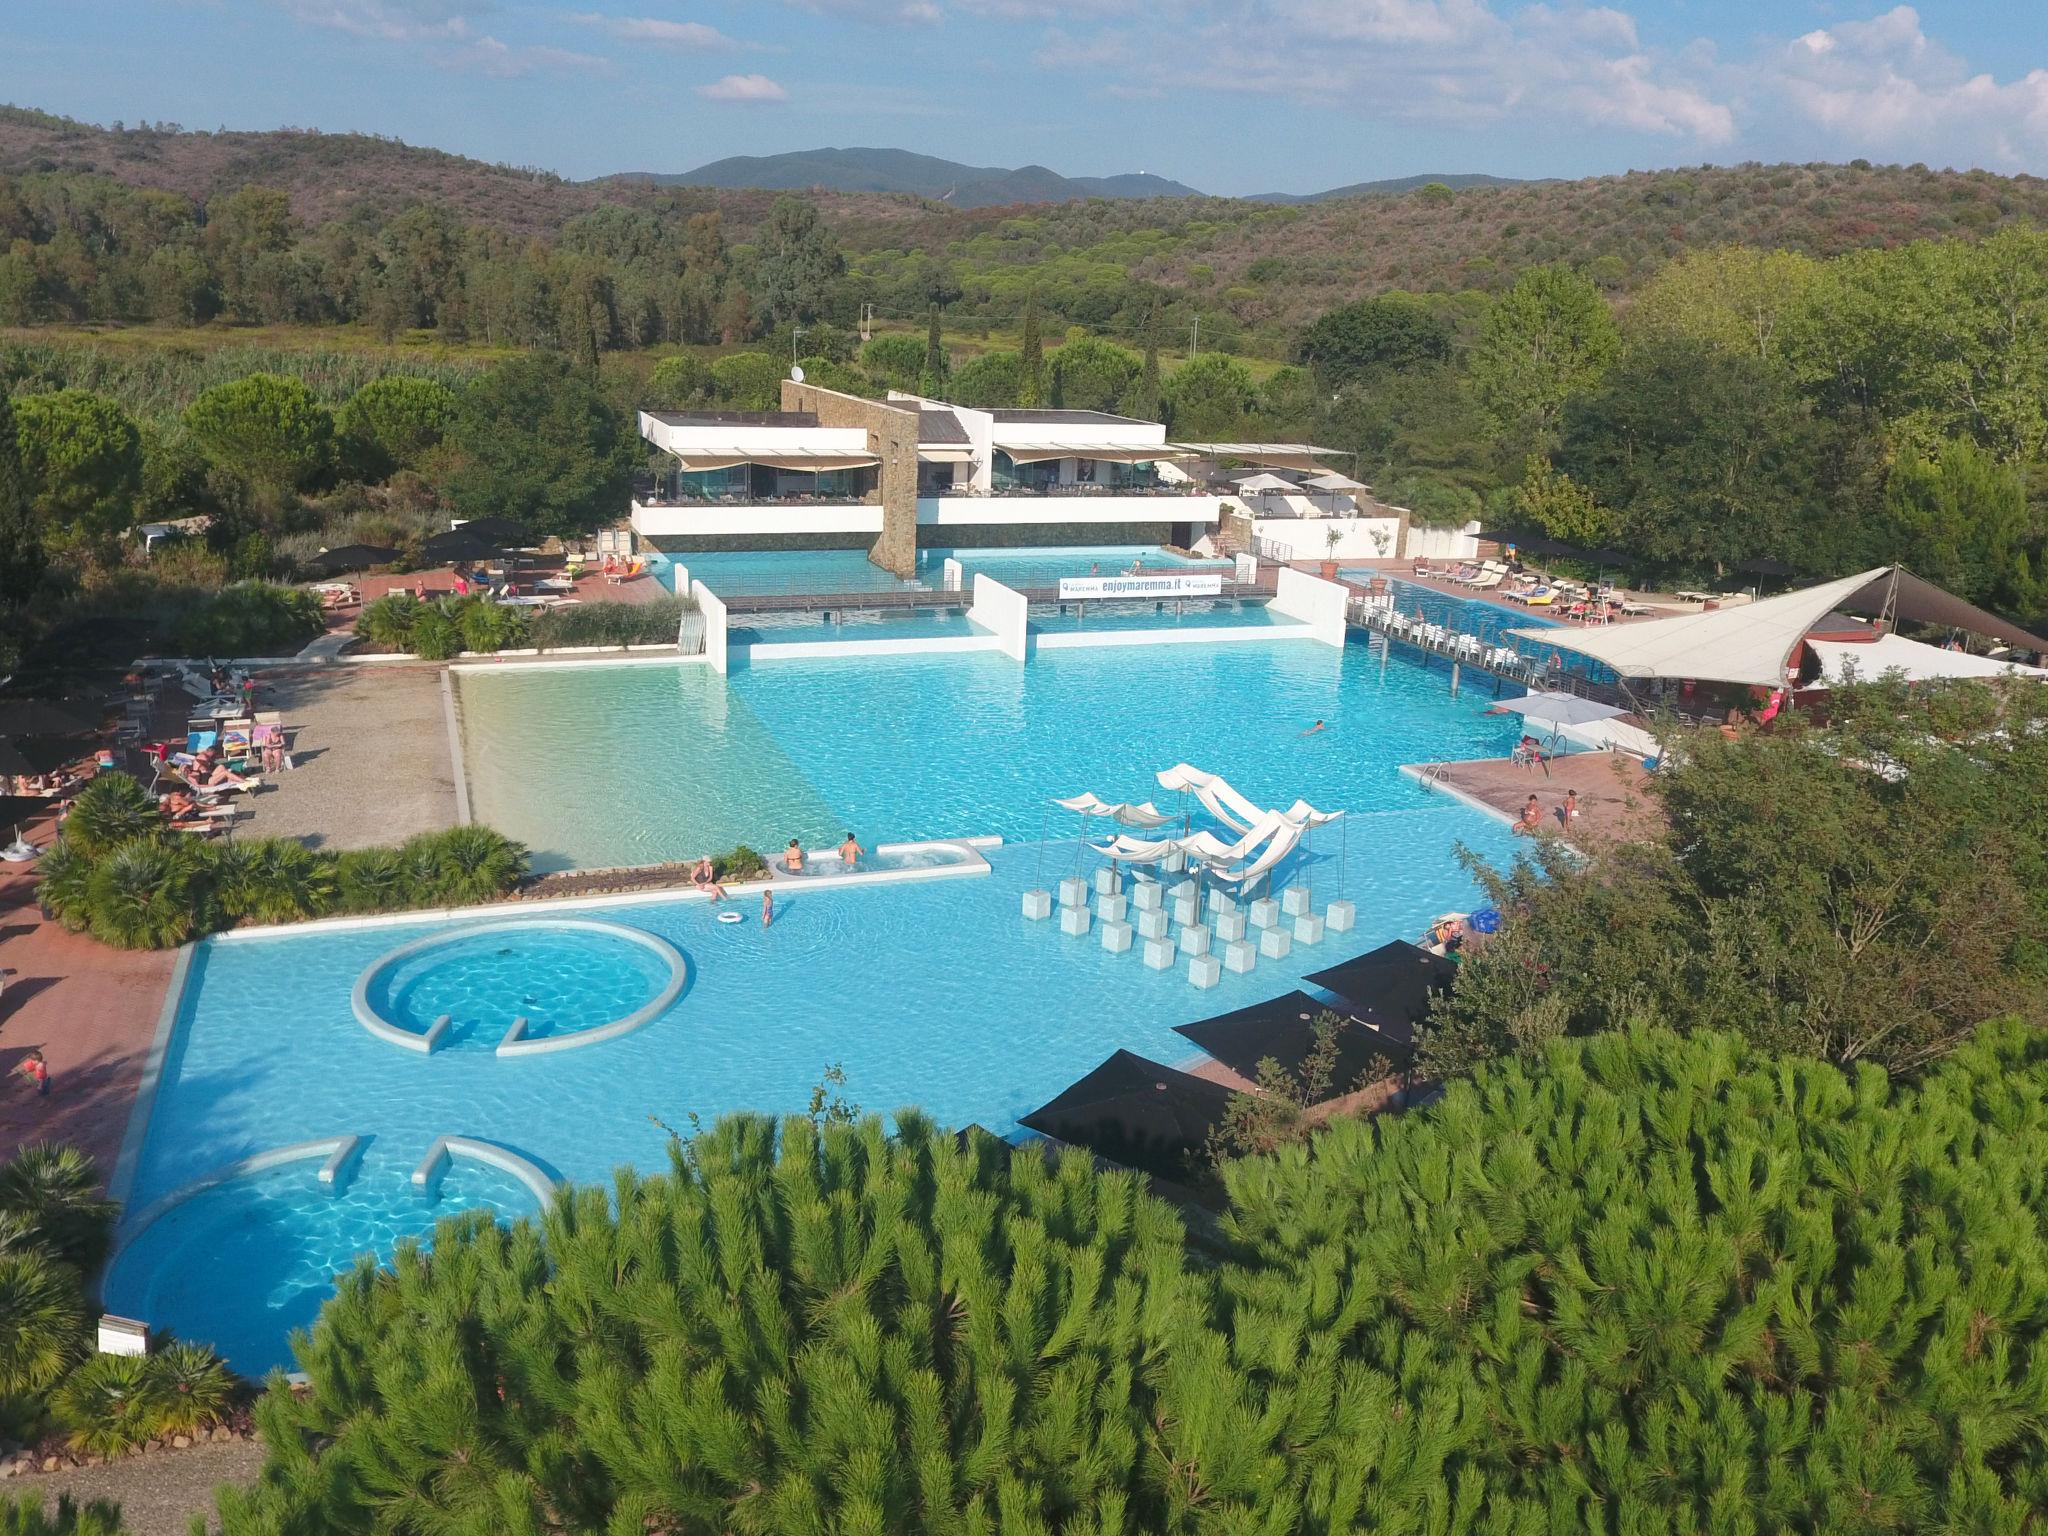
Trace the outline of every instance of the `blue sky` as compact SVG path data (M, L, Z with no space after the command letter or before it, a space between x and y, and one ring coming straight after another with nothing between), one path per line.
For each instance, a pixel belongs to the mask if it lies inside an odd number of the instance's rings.
M981 164L1043 163L1071 175L1150 170L1215 193L1301 190L1424 171L1570 176L1713 161L1871 159L2048 173L2048 7L2026 0L1961 0L1891 8L1852 0L1645 0L1602 5L1416 0L563 0L0 0L0 99L97 121L174 121L190 127L357 129L580 178L625 169L679 171L724 155L836 145L891 145Z

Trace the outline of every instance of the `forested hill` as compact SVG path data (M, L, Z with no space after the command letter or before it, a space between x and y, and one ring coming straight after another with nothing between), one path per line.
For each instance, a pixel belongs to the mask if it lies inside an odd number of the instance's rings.
M806 190L820 188L851 192L891 192L931 199L959 208L1077 200L1093 197L1146 199L1201 196L1195 188L1144 172L1103 177L1067 177L1036 164L1017 168L975 166L893 148L831 148L764 156L732 156L680 174L636 173L614 179L668 185L750 189Z

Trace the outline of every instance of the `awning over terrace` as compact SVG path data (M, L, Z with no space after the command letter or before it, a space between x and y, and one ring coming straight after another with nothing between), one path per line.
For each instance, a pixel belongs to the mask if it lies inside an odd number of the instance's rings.
M1318 461L1318 456L1341 456L1342 451L1301 442L1184 442L1173 445L1191 454L1207 458L1231 458L1257 464L1319 473L1327 467Z
M1454 963L1406 941L1395 940L1358 957L1307 975L1304 979L1351 1001L1355 1012L1401 1043L1412 1043L1416 1026L1427 1017L1433 995L1450 987L1457 973Z
M1780 686L1804 637L1836 610L1960 629L2034 649L2048 649L2048 642L1897 567L1882 567L1798 591L1734 607L1594 630L1516 628L1507 633L1598 660L1629 679L1687 679L1765 687Z
M1094 1069L1043 1106L1019 1118L1021 1124L1044 1135L1091 1150L1108 1160L1176 1183L1192 1182L1206 1171L1209 1135L1222 1123L1231 1095L1230 1089L1120 1049Z
M972 463L975 455L970 445L941 444L921 444L916 452L919 460L926 463Z
M1847 681L1852 672L1858 680L1871 681L1896 671L1910 681L2022 675L2038 679L2048 678L2048 671L2003 660L1930 645L1893 634L1885 634L1869 642L1843 642L1809 638L1807 644L1821 661L1823 679L1831 684Z
M747 450L735 445L713 445L674 454L683 470L691 472L709 471L751 464L796 471L819 472L871 466L880 462L875 455L792 449L769 451Z
M1073 458L1112 462L1139 463L1187 456L1166 444L1140 445L1101 442L1019 443L997 441L994 448L1018 464Z

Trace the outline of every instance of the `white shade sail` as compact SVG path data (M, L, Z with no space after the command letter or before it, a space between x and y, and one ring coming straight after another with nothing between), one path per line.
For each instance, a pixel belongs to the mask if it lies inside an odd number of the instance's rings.
M1077 796L1053 800L1056 806L1090 817L1108 817L1123 825L1149 829L1168 825L1177 818L1160 812L1149 802L1133 804L1105 802L1090 791Z
M916 454L920 461L928 463L970 463L975 458L971 446L951 445L920 445Z
M1163 444L1133 445L1126 443L1076 442L1052 443L1014 443L997 441L994 448L1018 464L1072 458L1131 463L1147 462L1179 456L1175 450Z
M875 455L779 450L774 452L746 451L734 446L714 446L676 454L678 462L685 471L700 472L751 464L797 471L816 472L871 466L879 462Z
M1811 640L1807 642L1821 661L1823 680L1832 685L1851 678L1870 682L1889 674L1900 673L1909 681L2022 675L2038 679L2048 678L2048 672L1995 658L1954 651L1887 633L1870 642Z
M1626 678L1689 679L1768 687L1784 683L1786 666L1809 630L1854 595L1888 573L1885 567L1810 588L1731 608L1596 629L1514 628L1508 634L1605 663Z

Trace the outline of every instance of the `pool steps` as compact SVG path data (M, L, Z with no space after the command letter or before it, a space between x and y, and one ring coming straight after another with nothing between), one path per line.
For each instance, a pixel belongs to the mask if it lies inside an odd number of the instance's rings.
M325 1186L334 1187L344 1182L342 1175L362 1145L361 1137L352 1135L342 1139L341 1143L324 1162L317 1175L318 1181Z

